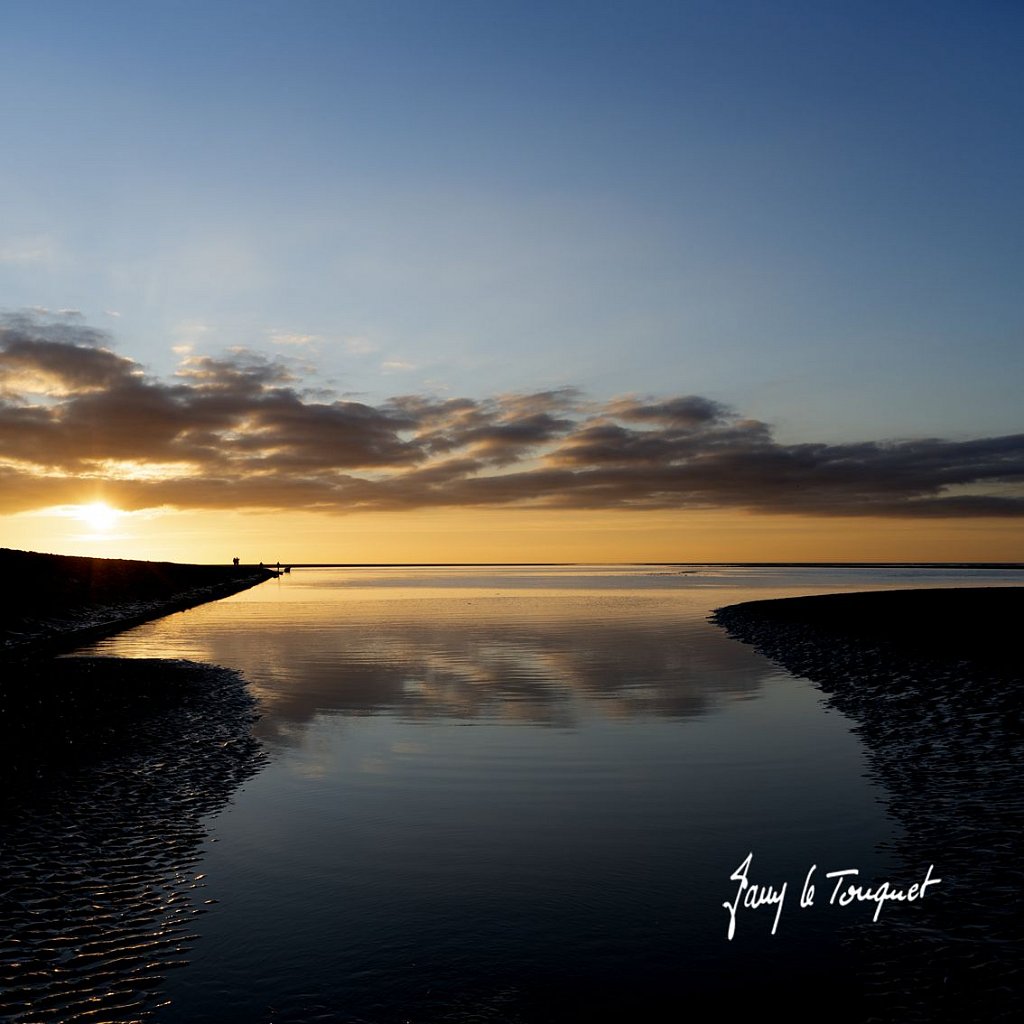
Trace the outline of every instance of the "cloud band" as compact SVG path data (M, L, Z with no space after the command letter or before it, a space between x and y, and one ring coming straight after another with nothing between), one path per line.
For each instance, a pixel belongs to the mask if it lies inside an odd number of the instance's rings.
M107 336L80 323L25 314L5 317L0 329L0 512L10 513L82 500L84 481L101 482L104 496L124 509L169 506L197 509L316 509L339 514L371 510L488 506L582 509L740 509L775 513L934 517L1021 516L1024 512L1024 434L959 441L935 438L881 442L779 444L766 423L743 417L709 398L691 395L652 399L628 396L597 404L572 389L476 398L438 399L421 395L398 396L376 405L316 396L281 363L241 351L224 358L188 355L172 380L153 379L135 361L109 349Z

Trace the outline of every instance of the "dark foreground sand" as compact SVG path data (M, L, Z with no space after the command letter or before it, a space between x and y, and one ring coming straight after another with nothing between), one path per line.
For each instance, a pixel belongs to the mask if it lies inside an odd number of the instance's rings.
M264 755L252 732L256 704L236 672L183 661L53 657L58 652L150 619L237 592L275 575L262 569L61 557L0 549L7 598L0 629L0 1022L139 1021L160 1006L162 979L187 953L193 938L190 921L208 908L195 867L208 836L205 819L227 805L238 786L260 769Z
M903 905L862 929L855 940L874 1020L987 1021L1018 1019L1024 1006L1024 916L1020 911L1024 880L1024 678L1019 629L1024 616L1024 588L960 588L833 595L747 603L719 609L712 618L735 638L753 646L791 672L809 678L828 694L828 703L852 719L867 747L871 774L889 791L891 814L904 829L896 848L910 884L932 863L942 882L924 901Z
M196 865L210 837L205 819L225 807L238 787L259 770L265 756L251 732L255 702L235 672L186 662L71 658L11 668L20 687L74 695L73 714L56 716L56 737L40 747L0 748L4 778L0 782L0 1017L7 1024L141 1021L160 1006L165 973L184 962L194 940L193 920L210 909Z

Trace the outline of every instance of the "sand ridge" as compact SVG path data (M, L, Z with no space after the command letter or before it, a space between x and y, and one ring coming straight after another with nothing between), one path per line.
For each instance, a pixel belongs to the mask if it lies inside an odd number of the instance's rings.
M66 556L0 549L0 577L5 580L4 597L0 611L0 661L26 658L70 649L137 624L245 590L278 574L261 566L202 565Z
M870 772L888 791L890 812L904 831L895 848L909 875L933 863L944 881L935 898L902 908L908 911L859 929L855 943L868 966L864 984L877 1020L1015 1021L1024 1002L1024 933L1017 908L1024 878L1020 855L1024 823L1024 675L1017 651L1018 624L1024 611L1024 588L959 588L834 595L752 602L718 609L711 620L793 673L808 678L828 694L827 703L852 719L867 748Z

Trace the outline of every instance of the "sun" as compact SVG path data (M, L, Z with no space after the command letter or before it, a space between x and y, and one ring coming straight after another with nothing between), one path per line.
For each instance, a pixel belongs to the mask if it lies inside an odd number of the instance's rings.
M110 531L124 513L101 501L97 501L86 505L77 506L74 513L75 518L85 523L96 532L100 533Z

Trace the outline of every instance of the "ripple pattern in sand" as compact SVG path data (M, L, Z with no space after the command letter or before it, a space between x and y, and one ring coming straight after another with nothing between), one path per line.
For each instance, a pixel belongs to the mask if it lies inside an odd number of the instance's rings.
M851 718L867 747L871 773L890 791L890 811L906 831L894 848L907 867L906 883L920 881L929 863L943 882L933 899L900 906L900 914L882 914L879 922L856 929L872 1021L914 1022L954 1021L958 1024L1019 1020L1024 990L1024 937L1019 910L1019 895L1024 883L1019 851L1024 824L1024 729L1022 725L1024 682L1017 663L994 667L966 659L928 658L880 641L870 642L803 623L766 620L759 608L741 605L717 610L715 619L734 637L752 645L790 671L815 681L829 696L829 704Z
M136 719L122 711L124 737L96 758L55 772L33 770L34 782L6 794L0 824L0 1020L10 1024L141 1021L164 1004L161 982L168 971L184 962L194 938L193 921L210 907L203 897L204 877L196 868L207 836L203 819L223 808L239 785L258 770L264 755L251 734L254 703L236 673L184 662L78 659L93 685L108 676L115 688L134 676L141 691L156 689L163 695L158 711Z

